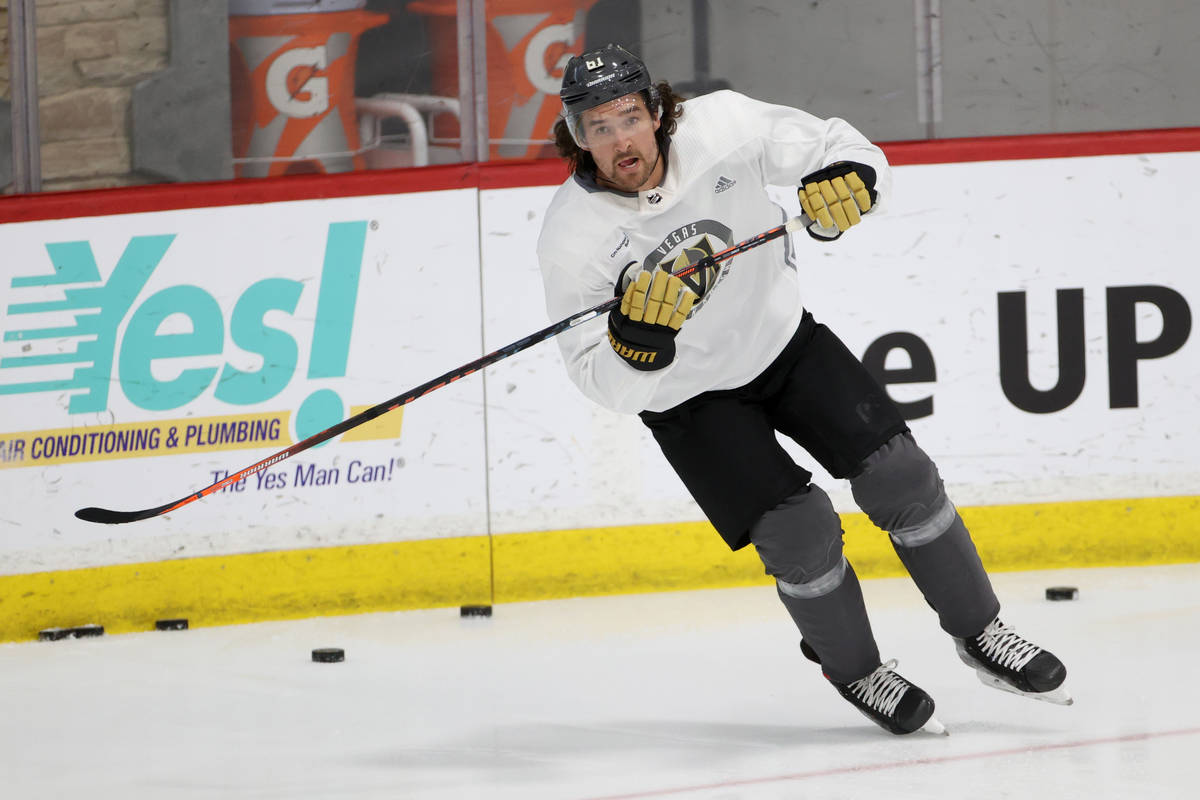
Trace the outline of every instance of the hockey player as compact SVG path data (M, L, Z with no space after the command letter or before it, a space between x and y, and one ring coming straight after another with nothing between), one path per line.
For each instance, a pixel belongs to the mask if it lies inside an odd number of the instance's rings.
M617 295L623 299L606 326L577 326L557 337L569 375L587 397L614 412L638 413L694 499L732 550L753 544L802 637L802 649L844 697L871 719L894 734L941 730L930 696L880 659L856 574L843 555L841 522L827 495L776 441L776 430L794 439L835 478L848 479L857 505L883 530L965 662L992 686L1035 698L1068 704L1063 663L999 621L1000 606L964 523L944 491L936 466L917 444L894 403L849 350L802 306L801 280L790 248L758 248L681 280L668 273L744 238L782 214L765 193L765 185L796 185L814 239L835 240L888 200L892 179L884 154L847 123L721 91L684 101L664 82L653 84L642 60L615 44L570 59L562 83L563 116L555 126L556 145L573 170L549 206L537 246L550 317L558 319Z

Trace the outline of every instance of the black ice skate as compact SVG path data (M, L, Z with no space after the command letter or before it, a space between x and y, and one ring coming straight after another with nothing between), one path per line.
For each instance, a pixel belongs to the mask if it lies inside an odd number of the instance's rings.
M957 652L964 663L974 668L981 682L991 687L1032 698L1063 705L1070 705L1074 702L1062 684L1066 676L1066 668L1057 657L1019 636L1012 627L1004 625L997 617L977 636L964 639L955 638Z
M826 677L839 693L867 717L880 726L894 734L903 735L922 729L934 734L947 735L947 730L933 715L935 704L929 695L896 672L897 660L889 660L865 677L847 684L840 683ZM819 664L819 659L813 649L802 639L801 648L806 657Z

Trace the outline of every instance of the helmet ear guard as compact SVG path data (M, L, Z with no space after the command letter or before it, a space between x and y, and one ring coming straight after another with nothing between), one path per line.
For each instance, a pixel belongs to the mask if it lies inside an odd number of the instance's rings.
M655 119L662 120L663 108L660 95L657 86L651 84L646 93L646 100L648 108Z

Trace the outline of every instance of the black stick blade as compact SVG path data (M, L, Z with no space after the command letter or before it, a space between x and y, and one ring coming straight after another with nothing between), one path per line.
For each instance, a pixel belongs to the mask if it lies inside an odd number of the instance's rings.
M156 508L137 511L119 511L93 507L88 507L77 510L74 514L78 519L89 522L104 524L121 524L143 520L159 515L179 505L178 503L172 503Z

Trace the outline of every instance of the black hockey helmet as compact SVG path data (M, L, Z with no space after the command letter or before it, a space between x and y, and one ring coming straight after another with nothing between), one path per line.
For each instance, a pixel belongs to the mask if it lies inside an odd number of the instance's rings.
M577 132L580 115L585 111L629 94L642 92L652 116L658 114L658 98L646 66L642 60L619 45L611 43L602 47L571 58L565 68L560 94L563 106L563 115L573 137L581 147L585 146Z

